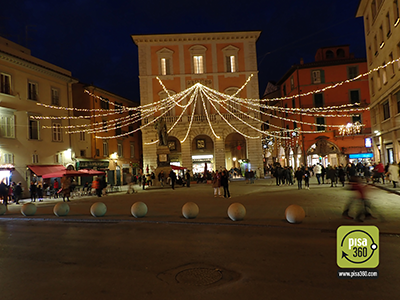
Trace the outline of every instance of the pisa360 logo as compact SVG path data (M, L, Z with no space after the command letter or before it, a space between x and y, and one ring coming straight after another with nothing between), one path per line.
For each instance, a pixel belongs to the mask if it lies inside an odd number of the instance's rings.
M340 226L337 230L337 265L341 268L376 268L379 264L379 229L375 226Z

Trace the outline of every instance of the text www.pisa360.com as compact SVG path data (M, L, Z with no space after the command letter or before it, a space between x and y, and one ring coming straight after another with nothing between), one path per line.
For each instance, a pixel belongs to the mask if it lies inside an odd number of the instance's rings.
M338 278L348 279L363 278L378 278L379 274L378 270L374 269L342 269L338 271Z

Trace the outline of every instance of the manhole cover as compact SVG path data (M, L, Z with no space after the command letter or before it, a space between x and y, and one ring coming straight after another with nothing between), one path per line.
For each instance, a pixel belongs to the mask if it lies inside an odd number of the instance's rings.
M193 268L191 269L187 269L180 272L176 275L176 280L180 283L191 285L196 285L200 286L203 285L207 285L215 283L222 279L223 276L221 271L217 269L201 268Z

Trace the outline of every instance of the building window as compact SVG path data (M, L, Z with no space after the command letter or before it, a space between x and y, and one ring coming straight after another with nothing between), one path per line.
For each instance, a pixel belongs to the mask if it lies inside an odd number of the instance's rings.
M86 133L83 131L81 131L80 134L80 141L85 141L86 139Z
M114 102L114 107L117 112L118 109L118 113L121 114L123 113L124 106L122 102L121 103L117 102Z
M324 71L322 70L312 70L311 73L312 79L312 83L314 84L323 83L325 82L324 75Z
M30 118L29 123L29 139L35 140L39 140L39 121L37 120L31 120Z
M10 153L4 153L3 156L3 163L6 164L14 164L14 155Z
M295 98L292 98L292 108L296 108L296 102Z
M109 99L105 98L102 98L101 96L100 101L100 108L103 109L107 109L108 111L109 107Z
M382 80L383 84L386 84L387 82L387 68L383 67L385 68L382 68ZM383 64L384 67L385 63L385 61Z
M80 157L86 157L86 150L80 150Z
M384 120L386 120L390 118L390 112L389 103L387 100L384 104L383 102L383 114Z
M7 94L11 95L11 76L3 73L1 73L0 76L0 93Z
M350 99L350 103L353 104L357 103L360 104L360 91L358 90L350 90L349 93Z
M117 122L116 124L115 135L116 135L118 136L122 134L122 126L121 122Z
M371 94L374 95L375 93L374 79L375 78L371 77L370 82Z
M344 58L345 56L345 52L344 50L340 48L340 50L339 48L336 52L337 57L340 58Z
M32 157L32 163L35 164L39 163L39 158L38 154L33 154Z
M394 27L395 27L399 24L400 20L399 7L398 0L394 0L393 4L394 18Z
M107 141L103 141L103 156L106 157L109 155L108 143Z
M400 113L400 91L396 93L397 107L397 113Z
M317 94L313 94L314 107L324 107L323 93L315 93Z
M395 75L395 67L393 62L392 64L390 64L391 77ZM393 60L393 53L390 53L389 56L389 62L392 62Z
M317 117L316 120L316 124L318 124L320 125L317 125L316 130L319 131L325 131L326 129L326 127L325 126L321 126L321 125L325 125L325 118L323 117Z
M169 75L173 74L173 66L172 62L173 56L173 51L167 48L162 48L161 50L157 51L157 55L159 64L159 74L162 75Z
M194 73L197 74L202 74L204 73L203 62L203 56L199 55L195 55L194 57L193 55L193 63Z
M51 90L51 103L52 105L59 106L60 104L59 93L59 89L53 88Z
M325 54L326 58L327 59L333 59L334 58L334 54L333 51L329 50L328 51L327 50Z
M2 115L4 116L0 116L0 136L6 138L14 138L15 136L15 120L14 115L6 116Z
M160 65L161 71L161 75L169 75L171 74L170 67L170 59L165 58L161 58Z
M117 148L117 153L119 157L123 157L123 146L122 141L118 141Z
M62 140L62 136L61 123L53 123L52 126L52 140L55 142L61 142Z
M386 16L386 22L387 32L387 36L388 38L391 34L391 24L389 11Z
M382 24L379 28L379 47L381 50L384 46L384 39L383 26Z
M349 66L348 68L347 66L348 79L352 79L358 76L359 75L358 66Z
M231 56L226 56L226 68L227 72L234 72L238 71L236 69L236 57L233 55L229 55Z
M55 163L59 164L63 164L62 157L62 153L57 153L55 156Z
M38 99L38 86L37 84L32 82L28 82L28 99L31 100L37 101Z
M381 77L380 70L377 70L376 75L377 73L377 85L378 91L381 87Z
M130 146L130 158L135 158L135 147L133 143L131 143Z
M103 125L103 129L106 129L107 127L107 122L108 121L104 120L102 122Z
M377 11L376 5L376 1L374 0L371 2L371 14L373 19L375 19Z

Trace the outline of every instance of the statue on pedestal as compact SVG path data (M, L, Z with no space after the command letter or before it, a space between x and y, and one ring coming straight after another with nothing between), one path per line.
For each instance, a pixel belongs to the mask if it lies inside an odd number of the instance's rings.
M159 142L158 146L167 146L167 141L168 137L167 128L166 124L163 118L161 118L155 123L155 127L157 131Z

